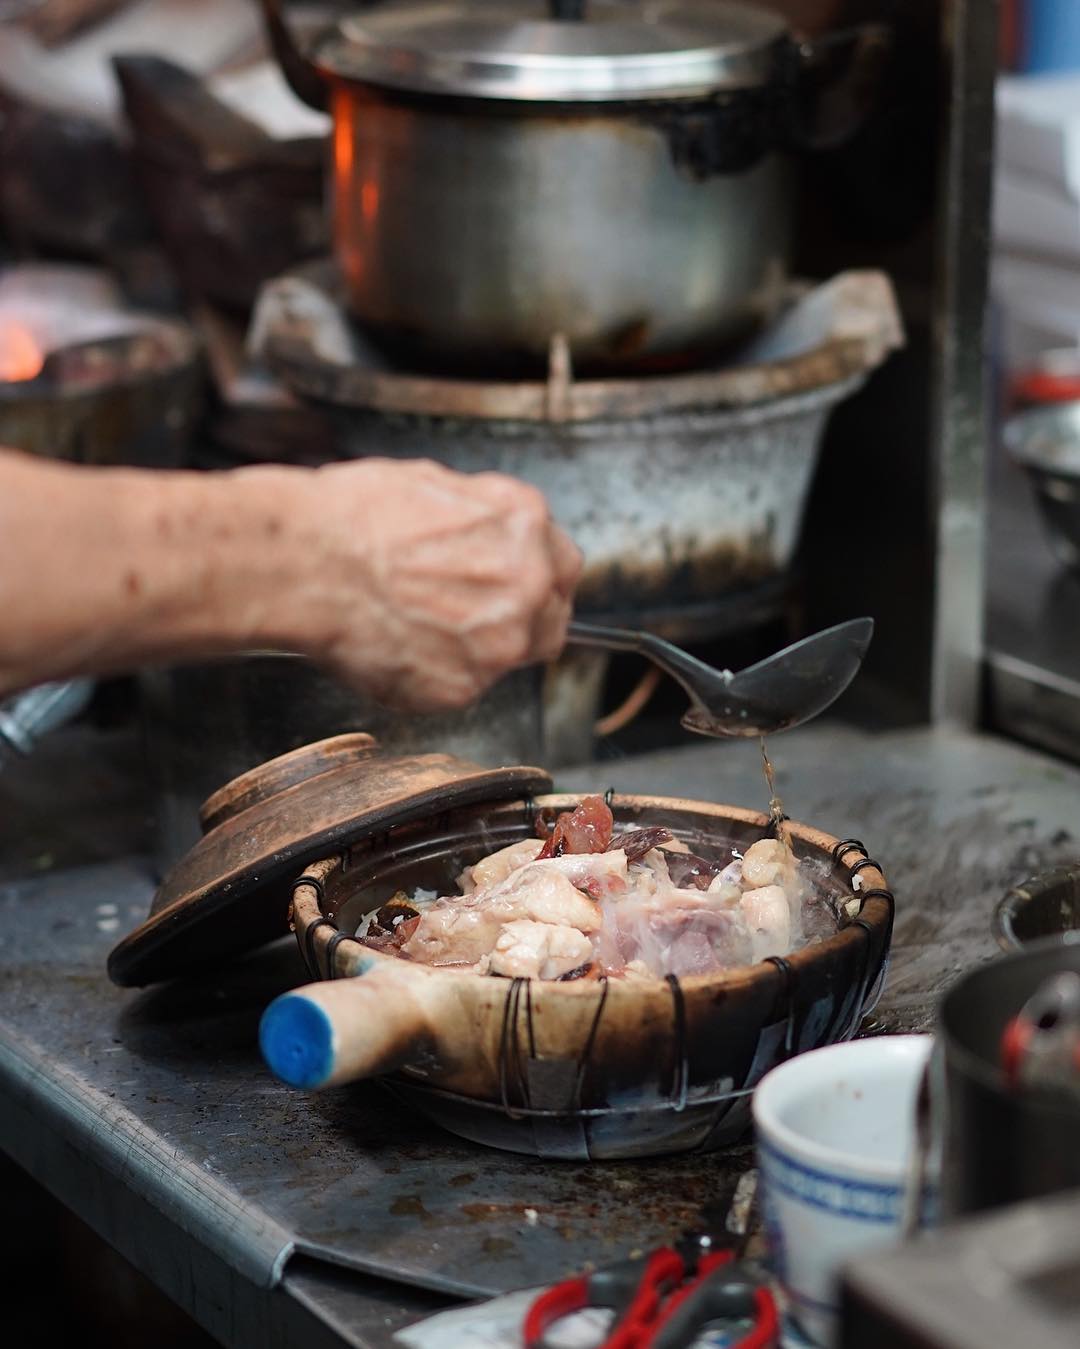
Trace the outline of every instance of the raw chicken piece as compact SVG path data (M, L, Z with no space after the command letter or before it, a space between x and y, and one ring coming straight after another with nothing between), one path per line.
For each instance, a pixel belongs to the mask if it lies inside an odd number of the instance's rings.
M559 867L548 862L534 862L514 870L502 883L485 890L477 890L468 896L441 899L422 914L415 930L401 949L404 955L426 964L471 964L493 949L503 925L523 919L573 927L585 933L598 929L601 920L598 904L576 888Z
M719 966L740 964L749 955L750 945L736 910L719 908L709 902L695 906L687 905L657 912L651 925L654 936L660 943L661 953L658 964L655 957L649 962L655 971L683 976L715 972Z
M499 935L490 959L490 972L510 977L556 979L591 962L593 957L590 939L575 928L530 920L518 920L506 924Z
M709 973L716 970L717 958L713 933L702 929L697 920L677 935L669 946L666 957L667 972L681 978L692 975Z
M581 881L590 880L592 873L569 874L558 866L558 862L585 861L598 862L599 858L565 858L532 863L515 872L501 885L488 892L489 901L498 905L508 904L521 911L510 916L570 926L584 932L594 931L600 927L601 917L598 904L578 887ZM623 873L625 877L625 858L622 858Z
M459 883L464 894L470 894L477 889L490 887L501 883L516 869L535 860L544 845L540 839L526 839L510 845L489 855L463 871Z
M750 954L737 907L723 909L702 891L658 888L650 898L643 898L643 890L636 885L632 894L621 900L603 904L604 925L593 939L594 951L601 966L610 973L619 973L632 963L651 972L654 977L700 973L739 963Z
M406 957L431 965L472 965L492 949L502 925L510 915L473 902L473 896L456 899L440 900L423 914L415 929L400 949Z
M628 867L627 889L635 898L652 899L664 894L673 888L666 858L658 848L649 852L637 863Z
M620 849L606 852L590 854L565 854L561 856L539 860L527 869L533 875L541 874L541 869L557 871L567 877L576 888L586 891L595 898L618 894L625 890L628 876L627 856Z
M719 888L724 885L731 885L739 888L742 884L742 869L743 863L741 858L737 858L725 866L722 870L718 872L709 888Z
M749 890L771 886L781 886L786 890L796 889L797 863L793 853L785 844L777 840L764 839L758 841L749 848L742 859L741 878L743 888Z
M601 887L610 880L625 881L627 873L626 855L620 850L603 853L565 853L555 857L538 858L544 843L535 839L526 839L496 852L463 871L459 881L464 893L470 895L481 889L490 890L502 884L516 871L537 860L567 876L575 885L594 884Z
M560 817L548 842L529 838L494 852L465 869L458 881L464 895L429 901L396 896L405 906L391 914L384 904L367 940L381 950L432 965L450 965L462 970L530 978L597 977L655 978L707 975L788 952L804 940L803 901L811 893L802 867L784 841L762 839L741 856L734 849L714 860L696 856L659 826L610 834L610 810L595 796Z
M709 886L707 892L712 902L720 906L728 906L738 902L742 893L737 883L725 880L722 874L715 878Z
M791 917L788 896L779 885L768 885L747 891L740 900L739 909L749 930L751 941L751 959L755 963L771 956L783 955L789 950L791 941Z

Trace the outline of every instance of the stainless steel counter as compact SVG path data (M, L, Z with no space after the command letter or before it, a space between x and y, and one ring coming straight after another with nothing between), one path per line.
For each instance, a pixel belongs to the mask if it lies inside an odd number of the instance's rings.
M0 818L8 841L0 902L0 1145L227 1345L389 1345L393 1328L457 1297L553 1278L586 1260L608 1259L683 1228L707 1205L732 1167L745 1167L750 1153L604 1166L555 1166L474 1148L410 1117L376 1086L308 1098L270 1081L254 1048L258 1014L270 997L302 976L289 942L268 949L229 974L142 994L117 991L104 979L104 953L143 914L152 888L144 859L146 826L123 747L72 734L0 781ZM942 730L874 736L821 724L776 740L777 782L792 815L863 840L884 865L898 896L895 960L876 1022L885 1030L927 1028L939 990L962 969L993 954L988 913L1003 890L1033 868L1076 855L1080 773L998 740ZM703 745L560 775L565 787L618 788L754 804L765 797L755 745Z

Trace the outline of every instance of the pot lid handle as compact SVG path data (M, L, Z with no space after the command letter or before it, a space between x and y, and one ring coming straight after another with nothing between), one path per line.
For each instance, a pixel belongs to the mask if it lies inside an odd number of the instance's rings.
M365 732L343 734L300 747L261 764L229 782L208 797L201 807L199 815L202 830L205 835L222 822L288 789L346 764L353 763L373 753L378 747L374 737Z

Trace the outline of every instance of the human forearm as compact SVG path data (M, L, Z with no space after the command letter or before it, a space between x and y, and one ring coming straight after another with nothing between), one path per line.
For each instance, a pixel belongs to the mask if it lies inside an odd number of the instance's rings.
M581 561L577 550L552 522L542 493L498 474L460 475L432 463L369 460L314 469L266 466L209 474L78 468L0 452L0 695L48 679L113 671L259 647L294 650L321 662L387 703L416 710L463 706L511 667L552 658L561 646Z
M104 672L237 649L246 645L317 646L316 634L304 634L295 595L303 552L317 525L305 502L309 474L302 470L267 468L240 474L152 473L137 470L77 468L6 452L0 454L0 533L4 559L0 566L0 693L61 676Z

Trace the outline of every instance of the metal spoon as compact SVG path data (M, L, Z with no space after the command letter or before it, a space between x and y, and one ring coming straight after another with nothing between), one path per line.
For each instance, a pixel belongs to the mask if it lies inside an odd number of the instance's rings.
M847 688L859 670L873 633L873 620L867 617L851 620L808 637L739 672L717 670L661 638L646 632L604 627L577 621L571 622L567 639L574 644L642 654L676 680L690 696L691 706L681 720L686 729L713 737L757 737L797 727L822 712Z

